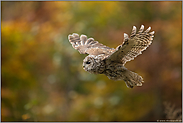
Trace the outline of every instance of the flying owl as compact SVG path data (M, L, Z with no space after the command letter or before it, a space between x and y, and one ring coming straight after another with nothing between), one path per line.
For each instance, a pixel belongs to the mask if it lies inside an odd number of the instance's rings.
M124 39L123 43L116 48L116 49L108 47L96 41L92 38L87 38L87 36L82 34L79 38L79 34L73 33L74 34L68 36L69 41L72 45L72 47L80 52L80 54L89 54L83 61L83 69L91 73L98 74L105 74L109 79L116 80L124 80L128 88L132 88L135 86L142 86L143 81L144 82L142 77L136 73L133 72L129 70L124 66L127 61L131 61L132 60L139 55L151 44L154 36L154 31L150 32L151 28L150 26L146 31L144 31L144 27L145 26L141 25L140 29L136 34L136 28L134 25L130 37L125 33L124 34Z

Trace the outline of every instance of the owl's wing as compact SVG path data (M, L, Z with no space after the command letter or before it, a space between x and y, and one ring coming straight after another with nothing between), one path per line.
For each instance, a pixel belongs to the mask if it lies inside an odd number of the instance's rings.
M97 41L96 41L92 38L88 38L88 40L86 35L81 35L79 38L79 35L75 33L72 33L74 34L68 36L69 41L72 45L74 49L78 50L80 53L81 54L86 54L95 55L104 54L108 55L114 52L115 50L114 48L110 48L102 44Z
M133 26L132 32L129 38L128 35L124 33L124 40L123 44L118 46L116 49L116 51L107 58L109 60L119 62L123 64L124 64L128 61L132 60L139 55L151 44L154 36L154 31L152 32L148 32L152 29L151 28L150 26L146 31L144 31L144 27L142 24L141 27L137 34L136 33L136 28L137 27Z

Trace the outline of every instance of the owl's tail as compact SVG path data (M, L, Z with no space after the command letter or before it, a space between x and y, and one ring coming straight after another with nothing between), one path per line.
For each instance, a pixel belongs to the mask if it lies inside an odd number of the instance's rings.
M124 79L123 79L125 82L127 87L129 88L133 88L135 86L142 86L142 83L144 83L143 78L139 75L138 74L128 70L125 72Z

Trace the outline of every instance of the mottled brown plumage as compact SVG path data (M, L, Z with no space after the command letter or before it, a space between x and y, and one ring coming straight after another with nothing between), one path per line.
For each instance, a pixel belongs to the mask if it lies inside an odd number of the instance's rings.
M124 80L127 86L127 87L132 88L135 86L142 86L143 81L144 82L142 77L136 73L130 71L126 68L124 66L126 62L132 60L139 55L151 44L154 36L154 31L149 33L151 29L151 27L149 27L145 32L144 30L144 26L142 25L140 29L136 35L136 28L134 25L130 37L128 37L128 35L124 33L124 42L115 49L114 48L110 48L96 41L92 38L87 39L87 36L83 35L79 36L78 34L74 33L73 34L68 36L68 38L73 47L74 48L80 52L80 54L89 54L83 61L83 69L91 73L100 74L105 74L109 79L116 80Z

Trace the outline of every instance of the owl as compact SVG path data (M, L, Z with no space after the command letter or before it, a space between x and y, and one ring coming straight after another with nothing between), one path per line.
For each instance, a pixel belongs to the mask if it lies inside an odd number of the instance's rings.
M128 34L124 33L124 39L123 43L116 48L111 48L104 45L96 41L92 38L88 38L86 37L88 36L84 35L79 36L78 34L74 33L73 34L68 36L69 41L74 49L78 50L80 54L90 54L84 58L83 63L83 69L91 73L98 74L102 74L106 75L109 79L116 80L123 80L128 88L132 88L135 86L142 86L142 83L144 83L143 78L139 75L136 73L129 70L124 66L126 62L127 62L132 60L143 52L152 42L154 35L154 31L150 32L151 28L151 27L144 31L144 27L142 24L138 32L137 33L136 28L137 27L133 26L131 35L129 37Z

